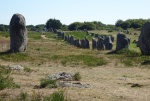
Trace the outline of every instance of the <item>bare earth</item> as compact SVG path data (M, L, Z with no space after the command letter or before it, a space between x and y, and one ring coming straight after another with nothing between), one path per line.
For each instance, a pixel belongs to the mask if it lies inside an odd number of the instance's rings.
M59 89L64 89L66 93L66 96L73 101L150 101L150 69L142 67L134 67L126 68L120 67L115 65L115 61L111 61L106 65L105 66L93 67L88 68L83 66L62 66L61 64L57 63L53 63L51 62L47 64L39 65L41 66L35 65L35 66L29 62L20 62L18 63L8 62L1 60L0 61L1 65L7 65L5 66L17 64L22 66L25 67L30 67L33 71L30 73L26 73L23 71L18 71L16 70L12 71L11 76L12 77L14 78L14 82L20 85L21 87L22 88L13 89L9 89L1 90L0 93L0 97L8 97L13 98L20 94L20 92L26 92L29 94L37 93L42 95L46 95L50 94ZM40 84L40 79L46 77L44 76L51 74L58 73L60 72L67 72L71 73L80 72L81 76L82 77L80 82L84 84L90 84L91 88L66 88L50 89L46 88L42 89L34 89L35 86ZM41 37L45 38L45 35Z

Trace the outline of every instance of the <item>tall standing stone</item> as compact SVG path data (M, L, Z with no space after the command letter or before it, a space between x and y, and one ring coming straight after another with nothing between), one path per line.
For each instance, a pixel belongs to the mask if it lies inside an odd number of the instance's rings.
M111 50L113 46L113 44L111 40L111 36L107 36L104 41L105 49L107 50Z
M11 19L10 24L10 51L13 52L24 52L26 50L27 46L27 42L28 40L27 35L26 22L24 16L20 14L14 14Z
M139 35L138 45L143 55L150 55L150 22L148 22L144 24L142 28L140 36Z
M94 38L92 38L92 49L95 49L96 47L96 39Z
M97 50L105 50L104 39L100 37L98 37L97 46Z
M129 47L129 39L121 32L117 34L117 38L116 47L116 51L118 51L124 48L128 49Z

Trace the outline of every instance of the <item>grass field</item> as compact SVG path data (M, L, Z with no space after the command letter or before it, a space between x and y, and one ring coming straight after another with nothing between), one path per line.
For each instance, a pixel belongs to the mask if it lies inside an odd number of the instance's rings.
M28 32L28 38L29 38L27 51L23 53L9 54L3 54L1 53L9 49L9 32L0 32L0 62L1 67L7 67L13 65L20 65L26 68L25 71L13 70L9 73L9 77L14 79L10 79L12 84L17 85L17 87L11 87L9 86L1 90L0 91L0 101L7 100L8 101L14 100L19 101L15 98L22 98L22 101L30 100L34 101L38 100L31 100L40 95L39 101L54 93L54 97L58 90L64 91L65 99L73 101L142 101L140 100L146 101L150 101L150 86L149 81L150 71L149 67L150 67L150 56L142 56L140 51L136 44L132 43L133 40L137 40L140 33L139 31L134 31L131 33L137 33L137 35L132 34L132 35L127 34L127 37L131 38L131 43L129 49L131 50L123 50L117 53L113 54L108 54L115 50L116 44L116 39L115 40L113 50L109 51L98 51L95 49L81 49L69 44L63 40L56 38L56 34L48 32L43 33L37 32ZM80 82L89 84L92 86L89 88L59 88L61 87L55 88L34 88L41 85L41 79L45 78L45 77L50 74L58 73L61 72L80 73L81 78ZM103 30L99 31L90 31L90 33L97 33L101 35L111 35L116 38L117 32L116 31L110 32ZM84 32L71 32L67 31L65 35L73 35L77 38L82 38L86 37ZM91 40L92 36L88 36L88 39ZM0 69L2 71L4 69ZM62 93L59 94L62 95Z

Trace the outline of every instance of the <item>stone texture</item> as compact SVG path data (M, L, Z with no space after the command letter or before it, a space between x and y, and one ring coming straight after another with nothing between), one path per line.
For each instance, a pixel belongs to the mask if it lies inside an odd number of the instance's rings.
M138 45L143 55L150 55L150 22L148 22L144 24L142 28L140 36L139 35Z
M11 19L10 24L10 51L13 52L24 52L27 48L27 42L28 40L27 35L26 22L24 16L20 14L14 14Z
M96 39L94 38L92 38L92 49L96 49Z
M100 37L98 37L97 46L97 50L105 50L104 39Z
M121 32L117 34L117 38L116 47L116 51L118 51L124 48L128 49L129 47L129 39Z
M111 40L111 36L107 36L104 41L105 49L108 50L112 50L113 44Z
M90 48L89 41L86 36L85 38L85 48L88 48L86 49Z

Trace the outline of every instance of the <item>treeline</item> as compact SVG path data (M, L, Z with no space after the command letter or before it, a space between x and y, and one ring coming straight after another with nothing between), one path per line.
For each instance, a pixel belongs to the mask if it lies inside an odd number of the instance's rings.
M150 21L150 19L129 19L125 21L121 20L119 20L114 24L116 25L109 25L103 24L103 23L99 21L85 22L74 22L69 25L63 25L60 20L54 19L49 19L45 24L33 25L27 25L28 32L29 31L50 31L50 29L54 29L69 30L85 30L83 29L92 30L108 30L112 31L117 28L127 30L128 28L139 29L143 26L143 24ZM8 31L9 29L9 25L0 24L0 31Z
M127 30L129 28L138 29L142 27L144 23L149 22L150 22L150 19L129 19L125 21L121 20L118 20L115 24L116 27L119 27L125 30Z

